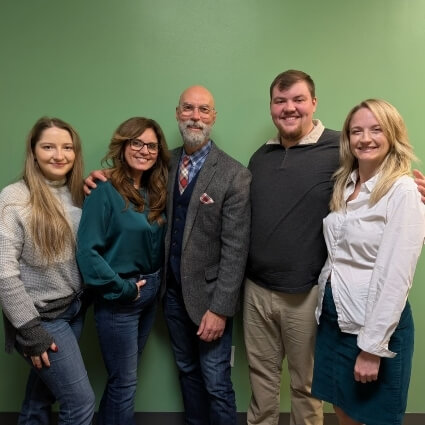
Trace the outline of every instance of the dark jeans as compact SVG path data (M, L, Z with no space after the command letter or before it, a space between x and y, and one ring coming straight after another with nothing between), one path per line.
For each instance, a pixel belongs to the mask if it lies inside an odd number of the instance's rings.
M233 425L237 424L235 396L231 380L231 368L230 364L232 337L232 319L227 319L226 327L223 336L218 340L211 342L203 342L196 334L198 327L190 319L185 308L181 293L178 289L172 287L167 289L164 299L164 311L176 362L179 372L179 377L185 411L185 425Z
M78 344L82 329L84 317L81 307L81 298L76 298L65 312L55 319L41 322L43 326L53 338L58 348L57 352L48 351L49 359L51 364L49 368L45 367L39 370L33 367L30 358L23 357L32 367L28 380L24 400L18 421L18 425L49 425L51 406L57 399L59 403L59 416L58 425L87 425L91 424L95 406L95 397L91 387ZM22 354L22 350L17 346L18 351Z
M157 295L160 284L160 271L155 273L134 278L134 282L146 278L146 284L140 289L140 299L127 303L123 303L100 300L95 301L95 320L103 358L108 374L108 380L99 406L98 425L134 425L134 404L137 382L137 368L139 360L154 322Z

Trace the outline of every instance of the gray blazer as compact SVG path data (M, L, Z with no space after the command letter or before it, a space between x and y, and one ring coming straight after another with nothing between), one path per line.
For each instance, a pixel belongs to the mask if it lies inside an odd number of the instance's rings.
M244 277L249 246L250 228L250 188L251 174L245 167L221 150L214 143L199 173L188 208L182 244L181 270L182 293L187 312L194 323L198 325L207 310L229 317L233 316L237 309L240 287ZM182 148L177 148L171 152L171 161L168 186L167 217L169 222L165 242L165 264L164 276L167 276L167 271L172 225L174 184ZM205 194L212 199L205 203Z

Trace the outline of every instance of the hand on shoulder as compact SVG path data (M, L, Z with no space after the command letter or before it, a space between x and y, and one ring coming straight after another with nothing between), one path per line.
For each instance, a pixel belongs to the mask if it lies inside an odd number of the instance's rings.
M93 189L97 187L96 182L96 180L99 180L105 182L107 181L110 175L110 170L104 169L102 170L96 170L92 171L89 175L84 181L84 192L86 195L90 195L91 191L91 189Z
M423 201L425 204L425 177L419 170L415 169L414 171L413 169L414 180L418 187L418 190L421 194L422 203Z

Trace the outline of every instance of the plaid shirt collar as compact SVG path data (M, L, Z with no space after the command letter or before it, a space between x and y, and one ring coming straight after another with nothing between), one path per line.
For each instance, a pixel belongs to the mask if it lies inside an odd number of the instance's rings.
M212 145L212 141L209 139L208 143L198 150L191 155L188 155L190 159L189 176L189 183L194 176L198 173L205 161L207 156L211 149ZM183 157L187 155L183 147L179 163L179 169Z

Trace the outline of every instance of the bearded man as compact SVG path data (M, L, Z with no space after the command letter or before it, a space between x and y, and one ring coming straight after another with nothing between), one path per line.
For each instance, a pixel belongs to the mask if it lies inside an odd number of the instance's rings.
M236 407L230 365L232 338L232 318L237 309L240 287L243 280L249 243L250 227L250 204L249 193L251 177L250 172L238 162L219 149L210 139L210 132L215 122L216 113L213 95L203 86L193 86L183 91L176 109L176 116L184 146L173 150L169 175L167 209L168 229L165 244L165 279L164 312L178 370L185 411L185 424L190 425L236 425Z

